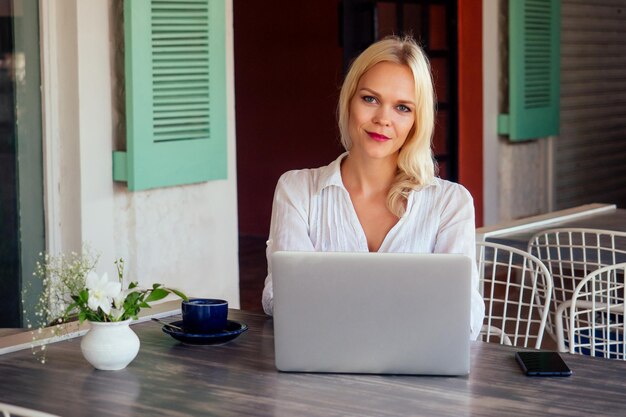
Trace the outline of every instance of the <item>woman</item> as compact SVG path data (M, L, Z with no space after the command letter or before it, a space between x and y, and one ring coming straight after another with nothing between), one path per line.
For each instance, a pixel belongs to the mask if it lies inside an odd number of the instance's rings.
M263 294L263 308L271 316L273 308L271 253L281 250L304 251L348 251L438 253L461 253L475 258L475 230L473 200L467 190L460 185L436 178L431 145L434 123L434 94L429 64L420 47L410 38L390 37L371 45L353 63L342 86L338 107L338 115L341 140L346 152L328 166L287 172L280 178L275 193L267 251L268 273ZM475 339L480 331L484 314L484 303L478 291L478 276L474 270L472 280L471 338Z

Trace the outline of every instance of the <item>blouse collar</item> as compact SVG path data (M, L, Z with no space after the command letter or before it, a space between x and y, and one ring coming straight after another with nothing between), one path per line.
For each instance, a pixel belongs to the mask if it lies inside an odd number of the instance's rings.
M337 186L341 188L345 189L342 179L341 174L341 162L348 154L347 150L346 152L342 153L338 158L328 165L322 168L321 169L320 177L318 182L318 186L316 194L319 194L325 188L331 186Z
M337 186L345 190L341 175L341 163L343 160L349 153L347 151L343 153L336 159L328 165L321 168L321 171L316 194L320 194L323 189L330 186ZM419 189L427 188L431 186L440 186L440 179L437 177L429 184ZM413 194L414 190L411 194Z

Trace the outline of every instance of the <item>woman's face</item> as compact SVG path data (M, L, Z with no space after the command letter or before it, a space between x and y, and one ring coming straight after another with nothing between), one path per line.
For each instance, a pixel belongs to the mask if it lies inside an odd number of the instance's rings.
M382 62L375 65L362 75L358 83L356 91L350 102L350 110L348 131L352 142L350 152L356 156L380 159L391 157L396 157L399 150L404 143L415 122L415 111L416 103L414 79L410 67L390 62Z

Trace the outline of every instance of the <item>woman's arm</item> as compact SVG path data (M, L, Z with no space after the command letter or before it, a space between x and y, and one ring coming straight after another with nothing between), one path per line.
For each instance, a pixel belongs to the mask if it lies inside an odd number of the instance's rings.
M459 186L445 203L440 226L437 235L434 253L454 253L468 255L472 260L471 305L471 339L476 340L482 327L485 307L484 302L478 290L479 285L478 278L478 273L475 260L476 243L475 238L475 218L473 200L466 188Z
M270 234L267 244L266 252L268 268L268 273L265 283L262 299L263 308L266 314L273 315L273 297L271 257L274 252L282 250L299 251L314 251L309 235L309 209L311 184L310 183L310 176L307 170L302 171L291 171L282 175L278 182L274 196L270 229Z

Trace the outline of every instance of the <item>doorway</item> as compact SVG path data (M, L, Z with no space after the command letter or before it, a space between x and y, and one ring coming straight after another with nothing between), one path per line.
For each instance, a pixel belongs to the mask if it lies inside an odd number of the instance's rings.
M339 13L337 0L309 2L295 2L291 0L277 0L270 2L253 2L234 0L234 36L237 154L240 285L240 300L242 309L261 311L261 293L267 270L265 255L265 243L268 237L274 188L281 174L291 169L310 168L326 165L343 152L335 119L335 109L342 76L342 49L339 43Z
M32 275L39 253L44 251L43 171L41 118L38 0L0 0L0 327L23 327L25 318L23 311L28 311L30 322L35 322L32 309L24 308L35 304L41 291L41 283Z

